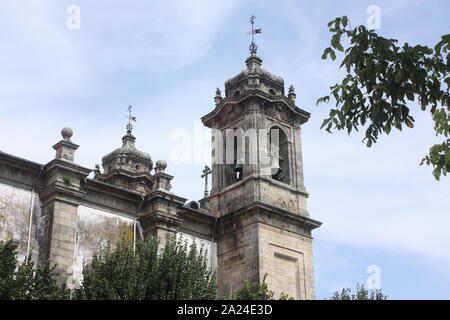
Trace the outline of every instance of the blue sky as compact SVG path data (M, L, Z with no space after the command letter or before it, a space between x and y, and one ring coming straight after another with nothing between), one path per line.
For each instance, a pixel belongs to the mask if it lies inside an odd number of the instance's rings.
M58 1L2 1L0 5L0 124L2 128L0 150L46 164L54 155L51 146L59 140L61 127L70 126L74 131L73 141L81 145L75 157L78 163L91 168L107 153L119 146L124 133L126 108L131 103L138 118L134 131L139 149L150 153L153 160L166 159L169 164L167 171L175 176L173 192L190 199L201 199L203 186L200 176L202 166L209 158L193 156L184 163L173 161L171 152L176 144L173 135L179 129L206 135L203 144L208 145L208 131L199 131L199 118L213 109L214 89L242 70L248 53L248 18L253 14L257 16L256 25L264 30L257 40L264 68L285 79L285 84L296 86L298 105L312 114L311 121L303 127L303 140L306 187L310 193L309 210L312 217L325 223L314 233L317 298L328 298L336 289L366 282L368 265L377 265L382 269L381 284L386 294L395 299L450 299L450 179L434 182L430 168L417 166L422 157L436 140L429 114L414 110L417 128L383 137L371 150L363 146L360 135L349 136L344 133L328 134L318 129L330 106L315 107L316 99L328 93L328 87L339 80L338 62L324 61L319 58L330 40L326 23L337 16L348 15L352 25L364 24L368 17L367 6L378 5L381 9L381 35L416 44L435 45L441 35L450 31L448 17L449 1L210 1L126 1L88 1L84 0ZM81 10L81 29L69 30L66 26L68 5L77 5ZM193 144L193 154L208 154Z

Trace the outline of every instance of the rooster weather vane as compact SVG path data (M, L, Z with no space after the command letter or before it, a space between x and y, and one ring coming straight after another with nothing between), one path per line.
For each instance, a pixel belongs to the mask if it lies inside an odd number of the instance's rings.
M251 54L256 54L258 48L254 40L255 33L256 34L261 34L261 28L255 29L254 28L254 24L256 17L253 15L252 15L249 22L251 23L251 25L252 29L246 34L251 34L252 38L252 41L249 47L249 49Z

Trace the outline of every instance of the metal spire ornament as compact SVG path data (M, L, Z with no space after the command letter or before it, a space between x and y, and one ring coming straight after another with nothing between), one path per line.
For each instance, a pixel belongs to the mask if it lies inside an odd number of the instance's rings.
M254 40L255 33L256 34L261 34L261 28L255 29L254 28L254 24L256 17L253 15L252 15L249 22L251 23L251 25L252 29L246 34L251 34L252 38L252 41L249 47L249 49L251 54L256 54L258 48Z
M133 128L133 127L131 123L132 121L136 122L137 117L132 115L132 107L131 104L128 108L128 115L124 116L128 119L128 124L126 126L127 133L131 133Z

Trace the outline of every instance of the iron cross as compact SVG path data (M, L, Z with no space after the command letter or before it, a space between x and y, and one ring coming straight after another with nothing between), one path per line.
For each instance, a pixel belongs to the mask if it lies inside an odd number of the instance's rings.
M205 164L204 170L202 172L201 178L205 178L205 187L204 196L205 198L208 197L209 194L208 189L208 174L209 176L212 172L210 168L206 165Z

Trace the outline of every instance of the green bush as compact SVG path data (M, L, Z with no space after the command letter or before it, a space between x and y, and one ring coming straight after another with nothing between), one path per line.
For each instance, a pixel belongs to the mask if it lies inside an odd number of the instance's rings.
M331 300L387 300L388 296L383 294L381 289L373 290L369 290L363 285L357 284L356 293L352 294L352 288L345 288L341 290L341 292L336 291L331 298Z
M48 262L41 266L36 266L30 256L24 260L21 264L18 263L17 256L17 250L0 240L0 300L28 300L32 299L43 300L50 300L69 299L69 292L64 286L58 286L57 280L59 275L55 270L56 266L51 266Z
M245 280L242 288L236 291L231 291L228 287L224 295L224 299L227 300L273 300L275 294L273 291L269 290L268 286L266 282L267 274L265 274L262 283L256 282L251 283L247 280ZM282 292L278 300L290 300L294 299Z
M158 246L159 242L155 239L137 242L134 250L132 242L122 240L114 248L109 244L100 250L98 254L83 268L83 282L81 288L75 291L75 299L137 299L159 299L164 300L193 299L197 300L206 299L215 299L216 293L216 285L215 274L208 268L206 252L203 247L199 247L195 244L189 247L186 242L170 238L166 243L165 247L158 253Z

